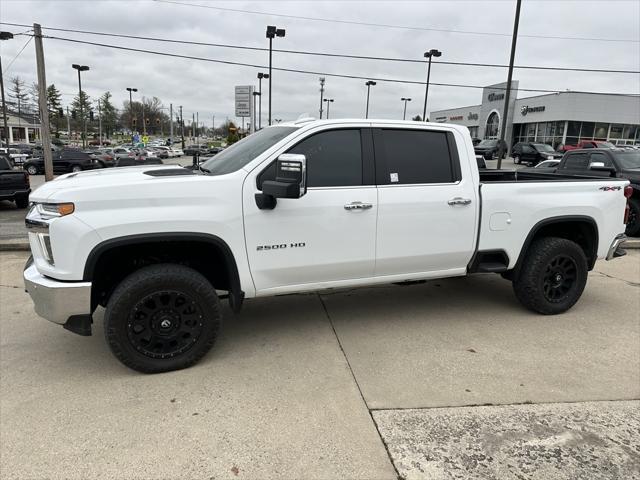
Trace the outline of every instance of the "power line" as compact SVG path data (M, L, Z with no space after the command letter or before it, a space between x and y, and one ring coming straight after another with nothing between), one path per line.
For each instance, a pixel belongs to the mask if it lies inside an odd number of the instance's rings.
M250 67L258 69L263 69L268 67L262 65L193 56L130 47L92 42L81 40L50 36L45 35L43 38L116 49L163 56L231 65ZM354 75L322 72L277 67L273 67L273 70L294 73L328 76L332 77L363 80L371 80L383 82L423 85L427 82L421 81ZM451 87L482 89L486 88L485 86L430 82L431 85ZM580 93L636 97L640 95L634 94L606 92L580 91L572 91L572 93ZM540 89L521 89L516 89L525 92L548 93L562 93L558 90ZM491 87L496 90L506 90L506 88L496 87Z
M236 49L256 51L268 51L268 48L226 44L193 41L113 33L50 27L41 27L45 30L60 31L70 33L84 34L160 42ZM414 63L425 64L426 60L391 57L370 56L334 53L293 50L281 49L273 49L274 52L302 55L331 57L383 61ZM517 65L513 68L522 69L600 73L633 74L640 74L638 70L597 69L593 68L567 67L540 66ZM498 68L508 68L508 65L500 64L445 61L432 62L447 65ZM27 26L22 24L4 22L0 22L0 24L15 26Z
M27 41L16 55L10 62L7 67L3 70L3 77L7 74L9 70L15 61L21 54L25 49L32 39L34 37L30 35Z
M336 19L316 17L312 17L247 10L196 4L167 0L153 0L157 2L185 6L204 8L237 13L267 16L272 16L284 18L332 23L399 29L425 31L433 31L437 32L489 36L498 36L511 37L511 33L472 31L449 29L441 29L437 28L387 24ZM518 36L529 38L563 40L594 41L611 42L619 42L640 43L640 40L628 39L597 38L587 37L569 37L542 35L525 35Z

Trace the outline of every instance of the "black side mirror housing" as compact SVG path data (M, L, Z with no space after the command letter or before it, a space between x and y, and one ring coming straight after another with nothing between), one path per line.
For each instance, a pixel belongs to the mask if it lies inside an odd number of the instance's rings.
M300 198L305 195L307 191L306 182L306 159L304 155L294 154L281 154L276 161L276 180L265 180L262 184L262 193L257 193L255 197L258 208L263 209L271 209L275 208L277 198L289 198L293 199Z

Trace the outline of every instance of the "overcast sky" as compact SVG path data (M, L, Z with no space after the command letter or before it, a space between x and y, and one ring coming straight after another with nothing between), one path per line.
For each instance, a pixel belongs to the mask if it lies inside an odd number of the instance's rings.
M151 1L47 1L1 0L0 21L56 27L214 43L266 47L265 28L269 24L286 29L286 37L274 39L274 48L360 55L421 59L424 51L435 47L444 53L440 60L508 64L516 0L490 1L320 1L208 2L200 0L175 0L189 5ZM83 73L83 88L93 98L111 90L118 108L128 96L125 87L136 87L143 96L158 96L165 105L183 105L185 119L198 110L200 120L210 126L214 114L218 125L226 117L234 118L234 85L257 84L257 68L219 64L44 39L47 83L55 83L63 94L64 104L70 103L77 90L77 79L71 63L89 64L91 71ZM516 63L522 65L580 67L640 70L640 1L545 1L523 0ZM274 53L274 66L331 73L425 81L427 71L423 64L347 59ZM640 93L640 75L516 70L514 74L521 88ZM318 117L319 99L318 76L275 71L273 77L273 118L294 119L303 113ZM132 40L44 30L45 34L122 46L268 66L267 52ZM380 82L371 90L370 117L402 118L402 97L411 97L407 115L422 114L424 86ZM366 93L365 81L327 77L325 97L334 98L330 117L364 117ZM482 85L506 81L507 69L463 66L433 65L431 82ZM19 36L0 44L5 81L17 74L29 83L36 80L34 44L30 43L6 72L7 68L29 37ZM429 110L480 104L480 89L430 86ZM277 14L413 27L413 29L339 23L289 18ZM427 28L508 34L504 35L485 35L421 30ZM196 5L266 12L273 15L225 11ZM1 30L19 33L28 29L1 25ZM601 40L561 40L545 36L577 37ZM266 120L267 95L263 96L263 116ZM520 91L518 97L535 95Z

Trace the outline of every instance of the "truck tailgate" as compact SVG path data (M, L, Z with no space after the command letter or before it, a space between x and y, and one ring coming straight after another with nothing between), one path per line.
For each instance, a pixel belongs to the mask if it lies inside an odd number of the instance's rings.
M14 193L16 191L24 191L29 189L25 179L26 178L24 173L19 171L0 171L0 195L6 195Z

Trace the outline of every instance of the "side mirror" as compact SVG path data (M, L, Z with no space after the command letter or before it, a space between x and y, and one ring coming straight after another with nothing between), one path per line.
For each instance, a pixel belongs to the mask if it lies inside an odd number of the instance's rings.
M306 159L304 155L296 154L281 154L276 161L276 178L274 181L268 180L263 182L262 187L263 194L269 195L275 198L299 198L305 195L307 190L306 185Z

